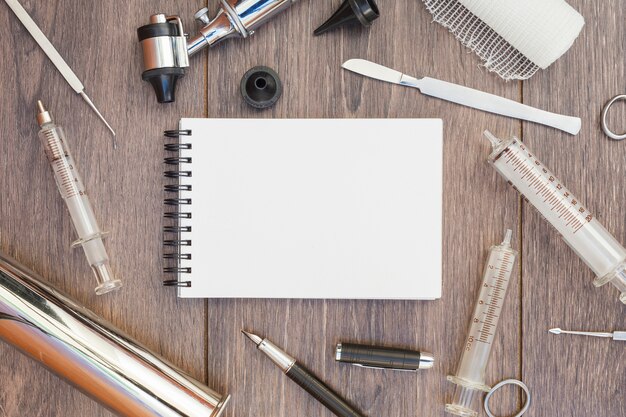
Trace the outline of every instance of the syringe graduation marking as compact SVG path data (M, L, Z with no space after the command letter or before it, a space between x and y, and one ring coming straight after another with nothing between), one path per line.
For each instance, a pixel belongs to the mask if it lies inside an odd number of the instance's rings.
M517 154L521 151L514 151L509 147L503 151L504 157L504 163L512 166L515 173L519 168L520 174L520 179L525 181L530 190L535 190L537 195L540 195L549 206L551 211L555 211L564 221L566 225L571 227L574 233L581 229L586 223L591 221L593 217L584 207L580 206L579 202L573 197L569 190L562 185L540 162L529 153L526 154L530 162L535 166L526 164L524 158ZM526 150L523 145L518 145L522 152ZM561 198L557 197L556 191L561 193ZM514 184L512 184L517 190L521 192ZM525 178L530 176L530 180ZM556 181L556 185L552 185Z
M52 162L54 164L53 169L60 175L61 185L64 188L66 193L65 198L73 197L82 193L77 184L77 180L74 179L71 173L72 169L68 160L61 157L66 155L61 144L61 138L56 135L54 131L50 130L44 132L50 151Z
M510 253L505 252L501 259L496 259L496 265L489 265L490 270L495 278L495 284L489 284L485 283L485 287L491 289L491 292L487 292L486 295L490 302L483 301L483 305L487 306L486 310L481 312L484 316L483 320L478 322L482 325L478 329L479 336L476 340L483 343L491 344L490 337L494 335L493 330L499 317L495 313L500 311L502 307L504 286L508 281L506 277L511 265L511 257ZM489 291L487 288L483 291Z

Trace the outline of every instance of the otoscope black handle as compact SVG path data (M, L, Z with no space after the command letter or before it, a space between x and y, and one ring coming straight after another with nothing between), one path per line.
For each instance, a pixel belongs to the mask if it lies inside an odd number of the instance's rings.
M285 374L300 386L337 416L342 417L363 417L360 413L355 410L344 400L306 369L295 363Z

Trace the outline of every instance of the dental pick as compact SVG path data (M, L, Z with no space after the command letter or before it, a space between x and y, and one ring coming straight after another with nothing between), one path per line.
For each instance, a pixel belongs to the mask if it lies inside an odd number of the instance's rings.
M559 328L554 328L549 330L550 333L558 335L561 334L568 334L589 336L598 337L608 338L612 338L612 340L619 341L626 341L626 331L602 332L595 332L575 331L571 331L563 330Z
M21 22L68 83L83 99L96 114L106 126L113 136L113 148L117 148L116 134L115 132L84 91L85 87L76 75L26 11L17 0L4 0L13 11L17 17Z

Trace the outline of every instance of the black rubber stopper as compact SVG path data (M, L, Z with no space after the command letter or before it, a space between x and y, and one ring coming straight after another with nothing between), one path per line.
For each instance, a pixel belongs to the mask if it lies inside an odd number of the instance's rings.
M346 24L358 22L365 26L369 26L380 16L378 8L374 0L345 0L337 11L324 23L314 31L314 35L318 36L326 32Z
M160 68L144 71L142 75L142 80L149 82L152 86L157 97L157 101L160 103L170 103L175 101L175 94L177 81L185 75L184 68L169 67L167 68Z
M241 81L240 86L241 93L246 103L255 108L260 109L271 107L277 102L282 93L282 84L278 75L275 71L268 67L262 66L257 66L247 71L244 75Z

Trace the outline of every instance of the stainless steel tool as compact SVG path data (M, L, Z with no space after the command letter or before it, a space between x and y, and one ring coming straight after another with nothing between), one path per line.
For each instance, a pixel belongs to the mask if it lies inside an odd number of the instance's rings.
M105 119L85 92L85 88L80 80L46 37L30 16L17 0L5 0L5 1L44 52L49 58L74 91L80 95L89 106L97 115L106 126L113 136L113 146L117 149L116 133Z
M610 338L615 341L626 341L626 331L602 332L573 331L569 331L558 328L554 328L549 330L550 333L557 335L564 334L579 335L595 337Z
M45 283L41 277L0 252L0 338L32 358L120 416L133 417L219 417L230 397L218 394L200 382L186 375L82 306ZM12 366L3 359L0 366Z
M488 112L550 126L574 135L578 134L581 128L581 118L567 116L549 112L535 108L495 95L448 82L427 77L415 78L397 71L363 59L351 59L343 63L343 68L368 77L395 84L416 88L423 94Z
M178 80L185 75L185 68L190 67L189 58L203 49L214 45L225 39L236 37L247 38L272 17L290 7L298 0L220 0L220 8L212 21L208 16L208 8L202 8L193 16L202 26L197 35L188 40L179 16L169 16L161 13L152 15L148 24L137 29L138 39L142 46L144 67L142 78L153 86L159 103L175 102L175 91Z

